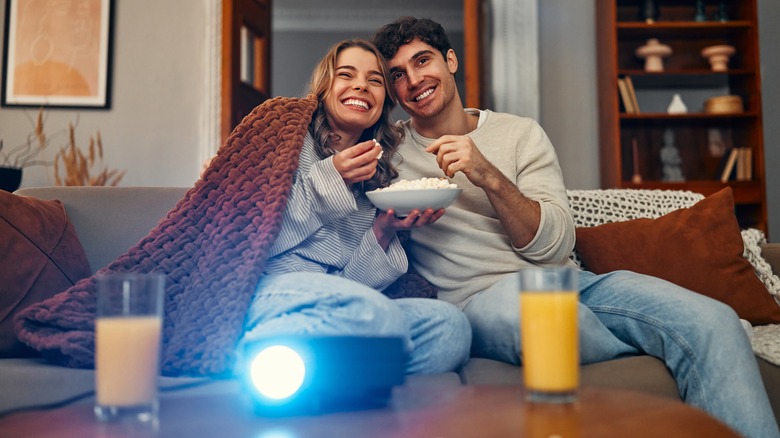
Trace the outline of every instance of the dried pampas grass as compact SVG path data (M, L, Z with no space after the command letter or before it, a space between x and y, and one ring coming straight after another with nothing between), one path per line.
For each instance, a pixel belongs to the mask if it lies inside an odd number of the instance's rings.
M125 174L125 170L109 169L103 165L103 151L102 142L99 130L95 137L90 137L86 154L76 146L74 125L69 123L69 143L62 147L55 158L54 165L54 176L57 186L116 186ZM61 177L60 168L64 173Z

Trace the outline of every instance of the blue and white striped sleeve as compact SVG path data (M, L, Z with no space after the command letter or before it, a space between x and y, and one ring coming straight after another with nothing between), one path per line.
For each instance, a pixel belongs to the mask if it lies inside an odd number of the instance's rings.
M270 256L274 256L295 247L305 240L325 224L345 217L357 211L357 207L354 196L334 166L331 157L313 163L308 171L299 172L288 197L286 208L283 215L282 227L270 251Z
M350 260L339 275L360 282L378 290L382 290L391 284L408 270L408 263L406 254L397 236L392 239L386 252L382 249L377 240L372 228L369 228L364 235L361 242L352 255Z

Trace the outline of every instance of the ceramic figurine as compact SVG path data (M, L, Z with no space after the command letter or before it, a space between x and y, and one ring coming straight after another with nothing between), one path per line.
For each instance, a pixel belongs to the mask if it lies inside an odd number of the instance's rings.
M669 182L680 182L685 181L681 168L682 159L678 150L674 144L674 132L670 129L666 129L664 133L664 145L661 151L662 173L662 180Z

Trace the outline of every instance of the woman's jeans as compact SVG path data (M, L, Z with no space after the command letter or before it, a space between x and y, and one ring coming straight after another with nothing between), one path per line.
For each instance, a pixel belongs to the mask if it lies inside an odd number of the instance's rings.
M579 277L580 299L579 314L580 356L583 364L609 360L623 356L645 354L660 358L672 372L683 400L719 419L746 437L764 438L780 436L750 343L736 313L727 305L657 278L626 271L618 271L600 276L582 270ZM516 275L507 275L490 288L476 295L464 310L473 328L472 356L490 358L514 364L520 364L519 309L519 283Z
M301 335L397 337L403 338L407 354L406 374L430 374L454 371L464 364L468 358L471 345L471 329L467 319L459 309L451 304L433 299L413 298L391 300L378 291L359 283L339 277L320 273L297 272L264 276L259 283L245 321L245 333L239 345L255 339L281 335Z

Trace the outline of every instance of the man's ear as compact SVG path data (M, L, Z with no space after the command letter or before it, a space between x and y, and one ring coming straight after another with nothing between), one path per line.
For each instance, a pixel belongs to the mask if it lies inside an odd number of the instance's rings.
M446 60L448 65L448 68L451 74L455 74L457 72L458 68L458 60L456 55L453 49L449 49L447 52Z

